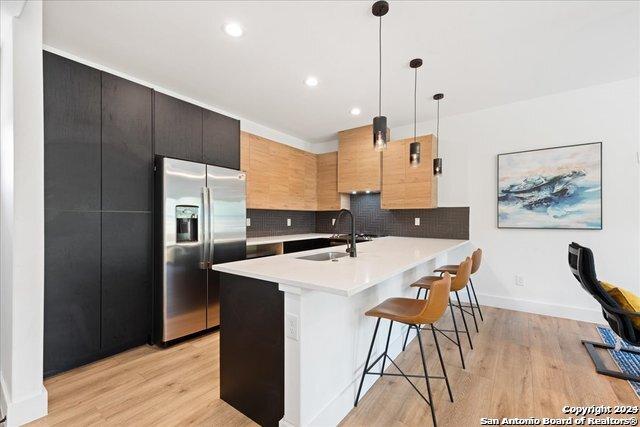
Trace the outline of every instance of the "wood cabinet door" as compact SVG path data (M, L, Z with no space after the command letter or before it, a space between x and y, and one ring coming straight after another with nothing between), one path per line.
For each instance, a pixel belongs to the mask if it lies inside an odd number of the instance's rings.
M44 375L47 376L70 369L95 359L100 350L101 322L100 316L101 304L100 260L101 256L101 212L65 212L57 210L46 210L45 218L44 353Z
M416 138L421 144L421 164L417 167L411 167L409 160L410 143L415 140L411 138L390 142L387 149L383 154L381 204L382 209L420 209L437 207L437 178L432 175L432 162L435 155L435 139L432 134Z
M372 140L372 126L368 125L361 127L342 131L338 133L339 137L338 164L338 189L340 193L347 193L357 191L380 191L381 187L381 164L382 160L381 153L374 150Z
M304 184L304 201L302 209L316 211L318 206L317 189L317 181L318 171L317 156L311 153L304 152L303 156L304 158L304 167L302 171Z
M79 210L101 210L101 71L48 52L43 52L44 145L44 178L45 208L50 209Z
M102 210L151 211L151 196L153 191L152 108L152 90L132 82L103 72L102 81Z
M159 92L154 92L154 130L155 154L196 162L203 162L203 109L197 106Z
M209 110L203 110L203 150L204 162L208 164L223 167L234 169L240 169L240 121Z
M340 195L338 192L338 152L324 153L317 156L317 210L337 210L341 208L340 203Z
M108 352L123 346L140 345L146 343L150 328L151 272L152 213L128 212L106 212L102 214L101 276L102 284L101 288L102 300L101 320L102 328L101 338L103 351Z

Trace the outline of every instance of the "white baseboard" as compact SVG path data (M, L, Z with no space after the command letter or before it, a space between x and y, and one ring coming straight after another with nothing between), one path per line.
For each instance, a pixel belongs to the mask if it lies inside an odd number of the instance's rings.
M540 302L509 297L481 294L477 295L481 306L487 306L525 312L556 317L601 324L605 323L604 319L600 310L557 304L552 304L545 302Z
M25 424L47 415L48 409L48 394L46 388L42 385L39 393L22 399L18 401L12 401L5 383L4 377L0 374L0 388L1 390L0 403L3 412L7 417L6 427L17 427Z

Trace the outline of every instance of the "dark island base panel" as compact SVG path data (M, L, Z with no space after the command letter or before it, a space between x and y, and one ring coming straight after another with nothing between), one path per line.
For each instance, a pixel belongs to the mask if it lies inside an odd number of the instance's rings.
M228 274L221 273L220 303L221 307L220 348L220 398L262 426L277 426L284 415L284 295L275 283Z

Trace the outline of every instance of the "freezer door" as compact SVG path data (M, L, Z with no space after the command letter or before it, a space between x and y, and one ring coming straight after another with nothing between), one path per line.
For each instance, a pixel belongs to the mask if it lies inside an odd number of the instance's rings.
M246 203L245 199L246 183L245 173L235 170L207 165L207 184L209 192L209 207L211 222L208 254L211 264L216 264L246 259ZM219 273L209 270L207 286L207 328L220 325L219 294Z
M163 227L163 341L168 341L206 329L206 301L207 295L206 280L208 263L207 262L207 210L206 165L174 159L162 158Z

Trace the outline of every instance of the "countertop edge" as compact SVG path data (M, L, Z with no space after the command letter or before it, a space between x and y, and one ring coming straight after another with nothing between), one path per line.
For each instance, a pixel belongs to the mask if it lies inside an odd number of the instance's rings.
M376 285L416 267L421 264L431 260L442 254L449 252L469 243L471 240L463 240L455 245L443 250L431 254L427 257L416 260L382 277L374 282L366 282L352 289L342 291L334 288L320 286L304 282L300 282L292 280L283 280L276 277L230 268L222 265L212 267L215 270L224 273L247 277L295 287L306 290L314 290L347 297L350 297ZM453 240L461 240L459 239L450 239Z

